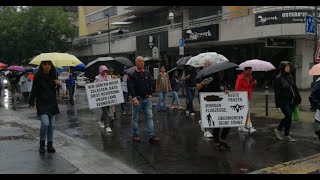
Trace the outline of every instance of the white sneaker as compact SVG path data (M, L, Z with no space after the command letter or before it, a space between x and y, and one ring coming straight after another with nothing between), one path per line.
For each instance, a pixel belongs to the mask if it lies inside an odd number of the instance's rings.
M205 130L202 126L202 122L203 121L199 120L199 124L202 132L203 132L204 134Z
M205 130L204 137L208 138L212 138L213 136L210 131L207 130L206 132Z
M296 140L290 136L288 135L289 136L284 136L284 139L289 141L292 142L296 142Z
M100 127L101 128L105 128L104 123L100 121L98 123Z
M274 131L278 139L283 140L283 135L281 134L281 130L280 132L277 128L275 129L274 130Z
M238 131L243 132L248 132L250 130L248 130L243 126L241 127L240 128L239 126Z
M191 113L191 116L195 116L195 114L193 113Z
M113 132L112 131L110 127L109 127L108 127L105 129L107 133Z
M251 134L257 131L256 130L256 129L252 127L249 129L249 133Z
M190 115L189 114L189 111L186 110L186 116Z

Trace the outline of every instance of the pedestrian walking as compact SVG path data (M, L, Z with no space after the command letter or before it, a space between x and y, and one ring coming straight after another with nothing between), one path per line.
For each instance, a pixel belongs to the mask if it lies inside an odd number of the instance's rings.
M167 93L171 91L171 85L169 76L166 72L166 68L163 66L160 68L160 72L157 78L156 83L156 92L159 92L159 97L157 107L157 111L160 112L161 110L165 112L167 111L166 101L167 97Z
M249 106L247 118L245 126L240 127L239 126L238 131L248 132L248 130L244 127L248 127L249 129L249 133L251 134L255 132L256 130L253 126L252 124L250 112L250 102L252 94L252 89L256 86L257 82L258 81L254 80L251 74L252 74L252 67L245 67L243 72L237 77L235 89L237 91L247 91L248 93L248 102Z
M105 131L108 133L112 132L112 130L110 126L114 120L114 116L112 108L112 106L105 106L107 107L102 107L102 116L100 122L99 120L99 124L101 128L105 128ZM110 75L106 74L108 73L108 69L106 66L102 65L99 68L99 76L98 74L95 78L95 82L99 82L108 81L112 79Z
M297 141L289 135L292 120L292 116L294 109L294 107L301 103L301 97L300 95L297 87L290 72L292 67L290 62L286 61L282 61L279 68L280 72L278 76L276 77L275 82L275 90L274 88L275 96L275 101L276 107L278 111L282 111L285 117L283 118L276 129L274 129L276 136L281 140L287 140L293 142ZM284 128L284 135L283 137L282 131Z
M133 136L132 141L136 142L140 142L141 140L138 133L138 120L140 109L142 109L146 119L149 139L149 142L158 142L160 139L154 134L156 134L153 123L152 102L150 98L152 97L152 78L150 73L144 69L144 59L142 56L138 56L135 61L136 67L135 71L130 75L129 84L129 91L132 97L133 104L132 105L132 111L131 131Z
M319 141L320 139L320 76L316 81L311 93L309 97L309 100L312 106L312 107L316 108L315 119L315 123L314 121L315 127L315 133L318 137Z
M180 85L180 80L178 78L178 73L176 70L173 74L171 81L172 93L172 100L171 104L169 108L172 109L173 109L175 104L177 105L177 109L178 107L180 111L183 108L180 105L178 91L179 93Z
M126 114L125 107L126 102L128 102L128 73L126 72L125 71L121 79L121 85L123 92L124 99L124 103L121 104L121 112L124 116Z
M107 75L111 77L111 79L115 79L120 78L118 76L114 74L114 69L113 68L109 68L107 72ZM113 105L111 107L113 112L113 116L115 120L116 118L116 110L115 105Z
M77 75L76 74L73 67L70 67L70 71L68 79L66 79L66 86L68 90L69 94L69 101L71 105L74 105L74 97L76 86Z
M185 80L186 98L186 114L188 117L189 113L193 118L195 116L194 111L193 102L195 95L196 83L195 78L197 74L197 73L194 67L190 66L187 66L184 75L185 73L185 75L183 79Z
M41 121L40 136L40 145L39 152L44 154L45 150L45 142L47 139L47 150L50 154L55 152L53 145L53 136L54 130L53 125L55 120L55 116L59 113L59 109L58 104L56 97L56 86L60 84L60 82L57 78L56 71L51 61L42 61L39 67L39 70L36 75L33 82L32 89L29 100L29 107L32 108L34 107L34 102L36 99L36 104L37 114Z
M32 89L32 80L30 79L28 74L30 73L25 73L20 79L19 83L20 85L20 89L26 103L28 101L30 93Z
M11 71L13 72L10 72L7 76L10 83L11 92L12 98L12 102L14 102L14 98L16 97L16 100L19 101L20 101L19 98L20 89L19 85L20 77L16 71Z

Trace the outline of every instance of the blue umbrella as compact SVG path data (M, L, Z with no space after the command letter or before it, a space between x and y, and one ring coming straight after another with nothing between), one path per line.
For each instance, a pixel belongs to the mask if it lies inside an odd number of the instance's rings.
M76 66L75 65L75 70L82 71L84 71L86 66L85 64L80 64Z

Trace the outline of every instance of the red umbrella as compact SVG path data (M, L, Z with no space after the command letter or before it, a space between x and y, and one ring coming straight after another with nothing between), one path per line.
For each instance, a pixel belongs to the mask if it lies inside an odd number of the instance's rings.
M9 66L7 64L1 63L0 64L0 69L7 68Z

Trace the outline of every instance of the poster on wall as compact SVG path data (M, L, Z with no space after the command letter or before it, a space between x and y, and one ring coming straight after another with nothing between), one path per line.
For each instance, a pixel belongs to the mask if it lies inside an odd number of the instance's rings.
M202 124L203 128L210 128L231 127L237 127L244 126L246 121L248 110L248 96L247 92L239 91L233 91L226 95L224 92L204 92L200 93L200 107Z
M92 83L85 84L85 86L89 107L89 109L92 109L104 107L112 105L124 103L123 91L122 90L121 83L120 79L115 79L113 80L100 82Z

